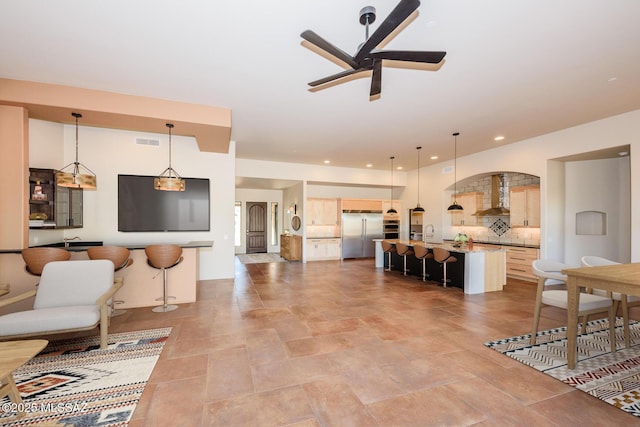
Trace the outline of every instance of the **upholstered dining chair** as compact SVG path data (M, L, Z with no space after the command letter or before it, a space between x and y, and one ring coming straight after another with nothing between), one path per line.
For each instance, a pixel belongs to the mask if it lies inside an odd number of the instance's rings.
M37 276L41 276L44 266L48 263L54 261L65 261L70 259L71 253L65 249L53 247L35 247L33 248L26 248L21 251L22 256L25 263L25 270L30 274Z
M94 260L99 259L103 259L111 261L114 266L114 272L117 272L126 268L133 264L133 259L130 258L130 252L127 247L103 245L101 246L92 246L87 249L87 254L90 259ZM127 312L126 310L120 309L113 309L114 305L124 303L124 301L118 300L112 300L110 303L110 316L112 317L121 315ZM124 285L124 277L123 280L122 278Z
M630 345L629 318L629 307L640 306L640 297L631 295L629 296L621 294L616 292L612 293L601 289L592 289L591 292L595 295L599 295L612 298L613 302L613 309L615 314L617 314L619 308L622 307L623 326L625 345L628 349ZM589 267L620 264L618 262L601 257L595 256L583 256L581 260L582 266Z
M536 343L538 329L541 310L543 306L551 306L567 310L568 302L568 291L566 289L544 289L549 286L566 284L567 276L560 272L564 269L572 268L572 266L552 260L542 259L537 259L532 262L532 269L533 273L538 279L534 316L533 329L531 337L531 345ZM578 309L578 318L582 318L581 333L585 333L589 315L603 313L607 313L609 322L615 322L615 314L613 310L613 303L611 298L604 296L596 295L589 293L580 293L580 299ZM616 348L615 335L610 327L611 352L615 352Z
M89 330L100 327L100 348L107 349L108 327L109 323L107 302L122 285L121 279L114 279L113 263L106 260L73 260L71 261L55 261L47 263L43 268L38 288L13 297L0 300L0 308L35 296L33 309L11 313L0 316L0 340Z

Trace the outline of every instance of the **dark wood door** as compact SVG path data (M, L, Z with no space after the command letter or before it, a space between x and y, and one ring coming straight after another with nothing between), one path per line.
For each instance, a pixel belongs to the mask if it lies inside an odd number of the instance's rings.
M267 253L267 202L247 202L246 207L246 216L247 220L246 229L246 253Z

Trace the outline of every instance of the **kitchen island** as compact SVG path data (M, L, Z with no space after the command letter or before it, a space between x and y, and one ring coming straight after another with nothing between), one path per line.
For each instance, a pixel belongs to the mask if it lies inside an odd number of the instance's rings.
M447 286L456 286L462 288L465 294L476 294L501 290L506 283L506 263L505 250L501 248L476 247L469 249L467 245L457 247L452 244L444 242L427 242L408 240L386 240L392 243L400 242L410 246L421 245L429 248L438 247L448 250L457 258L457 262L447 265L447 274L451 281ZM428 259L426 268L429 281L442 282L442 265L432 259ZM407 256L407 275L416 276L422 276L422 261L413 256ZM384 239L374 239L376 247L376 268L388 267L387 255L383 252L381 243ZM403 258L392 252L391 265L392 270L403 271Z

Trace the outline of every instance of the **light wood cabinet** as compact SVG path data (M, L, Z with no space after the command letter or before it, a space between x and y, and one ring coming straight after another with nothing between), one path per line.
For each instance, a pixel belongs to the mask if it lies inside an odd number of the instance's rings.
M451 222L452 226L473 226L478 224L478 217L473 215L483 206L483 192L471 192L469 193L462 193L458 194L454 197L452 197L451 202L455 201L463 207L463 211L455 211L451 212Z
M506 251L506 256L507 276L523 280L532 281L536 281L536 277L532 272L532 262L538 258L539 249L535 248L530 248L505 246L503 247Z
M402 212L401 203L399 200L382 200L381 203L381 207L383 214L384 216L385 214L385 219L389 219L387 212L392 206L397 212L391 219L397 219L401 213Z
M300 235L280 235L280 256L290 261L297 261L301 260L302 256L302 239Z
M307 261L326 260L331 260L340 259L341 255L341 241L338 237L333 239L307 239L306 252Z
M308 211L306 223L308 225L336 225L339 223L338 216L338 199L307 198L307 211Z
M528 186L512 187L510 190L510 227L540 227L540 191L539 186Z
M380 211L383 209L383 202L378 199L341 199L341 206L342 210Z

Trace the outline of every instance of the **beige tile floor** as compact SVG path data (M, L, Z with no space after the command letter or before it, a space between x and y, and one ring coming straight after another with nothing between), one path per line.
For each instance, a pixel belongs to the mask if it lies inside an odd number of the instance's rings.
M168 313L154 313L148 308L134 309L112 320L111 332L171 326L172 332L129 426L476 426L571 426L638 425L638 419L485 347L483 342L531 332L534 284L510 280L504 291L480 295L465 295L459 288L446 288L375 268L371 259L365 260L243 265L236 261L236 280L201 281L198 286L198 301ZM545 308L541 322L542 329L564 325L565 313L553 308Z

